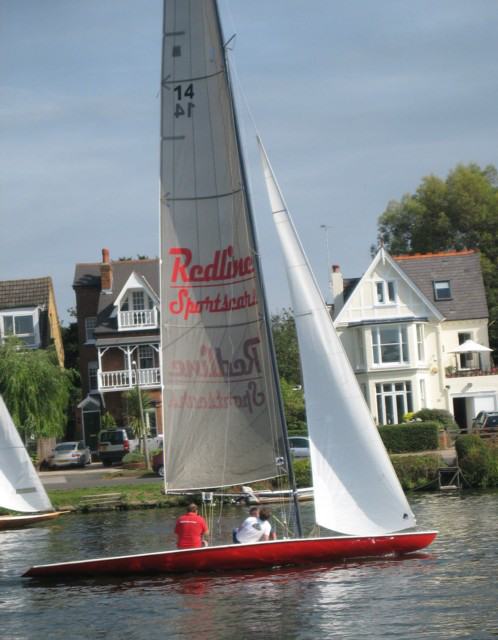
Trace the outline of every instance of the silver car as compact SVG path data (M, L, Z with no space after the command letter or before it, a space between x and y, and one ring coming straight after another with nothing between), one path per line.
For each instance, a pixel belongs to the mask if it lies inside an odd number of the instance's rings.
M89 448L85 446L83 441L77 441L73 442L68 442L60 443L53 449L52 454L48 460L49 469L53 469L64 466L73 465L81 467L91 463L91 453Z
M309 438L304 436L289 436L289 445L291 454L295 457L310 457Z

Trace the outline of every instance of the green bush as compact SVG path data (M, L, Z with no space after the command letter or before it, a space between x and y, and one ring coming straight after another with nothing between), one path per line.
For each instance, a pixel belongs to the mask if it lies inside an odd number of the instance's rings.
M398 425L379 426L379 432L383 442L388 452L393 453L404 453L431 450L437 450L439 447L439 434L440 424L437 422L412 422Z
M486 442L476 435L467 435L457 438L455 443L455 447L458 459L458 464L461 470L465 480L471 487L487 487L498 486L498 447L494 444Z
M144 462L144 457L139 448L136 448L135 450L127 454L123 457L123 463L135 463Z
M296 483L297 488L311 487L313 485L311 471L311 463L309 458L299 458L293 460L293 466ZM272 479L271 484L273 488L280 488L285 482L288 476L279 476L281 477ZM252 486L255 487L254 483Z
M432 488L429 486L432 482L434 489L436 486L438 463L437 457L421 456L392 457L392 463L401 485L404 490L411 490L419 488Z
M435 421L441 424L445 430L453 434L459 434L459 426L454 420L452 414L445 410L439 409L427 409L422 409L412 415L412 420L420 420L424 422L431 422Z

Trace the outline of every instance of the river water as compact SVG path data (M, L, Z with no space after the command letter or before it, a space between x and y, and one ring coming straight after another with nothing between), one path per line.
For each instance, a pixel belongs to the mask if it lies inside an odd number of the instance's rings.
M156 551L174 546L172 527L180 511L169 509L65 516L54 522L19 530L0 532L0 637L4 640L84 638L180 639L261 640L276 637L292 640L331 638L367 639L384 638L472 638L478 640L498 637L498 592L497 577L498 491L447 494L429 493L413 495L409 498L421 528L440 529L438 540L424 553L405 557L343 562L333 565L226 574L85 579L70 581L43 581L19 577L30 565L94 557ZM232 528L246 516L247 508L225 506L219 523L212 528L217 539L227 542ZM303 504L304 523L311 527L313 505Z

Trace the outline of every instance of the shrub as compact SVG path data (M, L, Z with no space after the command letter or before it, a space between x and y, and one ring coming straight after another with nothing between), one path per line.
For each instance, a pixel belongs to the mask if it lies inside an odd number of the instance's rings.
M459 434L459 426L454 420L452 414L445 410L439 409L427 409L422 409L412 415L412 420L421 420L425 422L430 421L435 421L441 424L445 430L453 434Z
M404 453L429 450L436 450L439 446L439 423L435 422L419 422L415 423L406 423L397 425L379 426L379 432L387 451L391 453Z
M293 466L296 483L297 488L312 487L311 463L309 458L299 458L293 460ZM280 477L272 479L271 484L273 488L280 488L288 477L286 476L280 476ZM253 483L253 488L256 488Z
M115 419L109 412L105 412L102 417L101 422L101 429L104 430L113 430L117 428L117 424Z
M426 485L434 482L434 489L437 476L438 462L437 457L421 456L404 456L392 458L393 467L404 490L411 490L419 488L431 488Z
M140 450L137 448L131 452L127 454L123 457L123 463L135 463L144 462L144 457Z
M465 435L457 439L455 443L455 447L458 459L458 463L466 482L472 487L489 487L498 485L498 449L496 445L486 442L476 435Z

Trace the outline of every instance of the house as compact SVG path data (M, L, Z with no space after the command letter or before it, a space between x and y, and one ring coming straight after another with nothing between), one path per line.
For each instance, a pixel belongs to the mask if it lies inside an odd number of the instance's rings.
M101 418L105 412L109 412L120 427L128 427L123 392L136 387L136 370L140 388L149 392L153 402L153 408L145 414L145 418L150 434L155 435L162 431L161 388L159 357L159 259L111 261L108 249L103 249L101 263L80 263L76 265L73 287L75 291L83 401L78 406L78 420L83 438L92 451L96 451Z
M373 416L379 424L399 423L404 414L426 407L449 410L462 428L470 428L473 417L481 410L495 410L498 406L498 379L488 351L479 355L474 353L456 354L452 352L469 339L488 347L488 312L478 253L470 250L439 253L392 256L382 247L361 279L344 280L338 266L333 266L332 281L334 293L334 322Z
M64 365L64 352L53 287L52 280L49 276L40 278L0 281L0 339L2 343L7 335L15 335L24 341L27 346L34 348L46 348L53 345L60 365Z
M46 348L53 346L60 366L64 367L64 351L53 286L51 277L40 277L42 278L0 281L0 344L4 341L7 336L13 335L24 341L28 348ZM46 459L55 445L55 438L40 438L37 443L37 454L40 462Z

